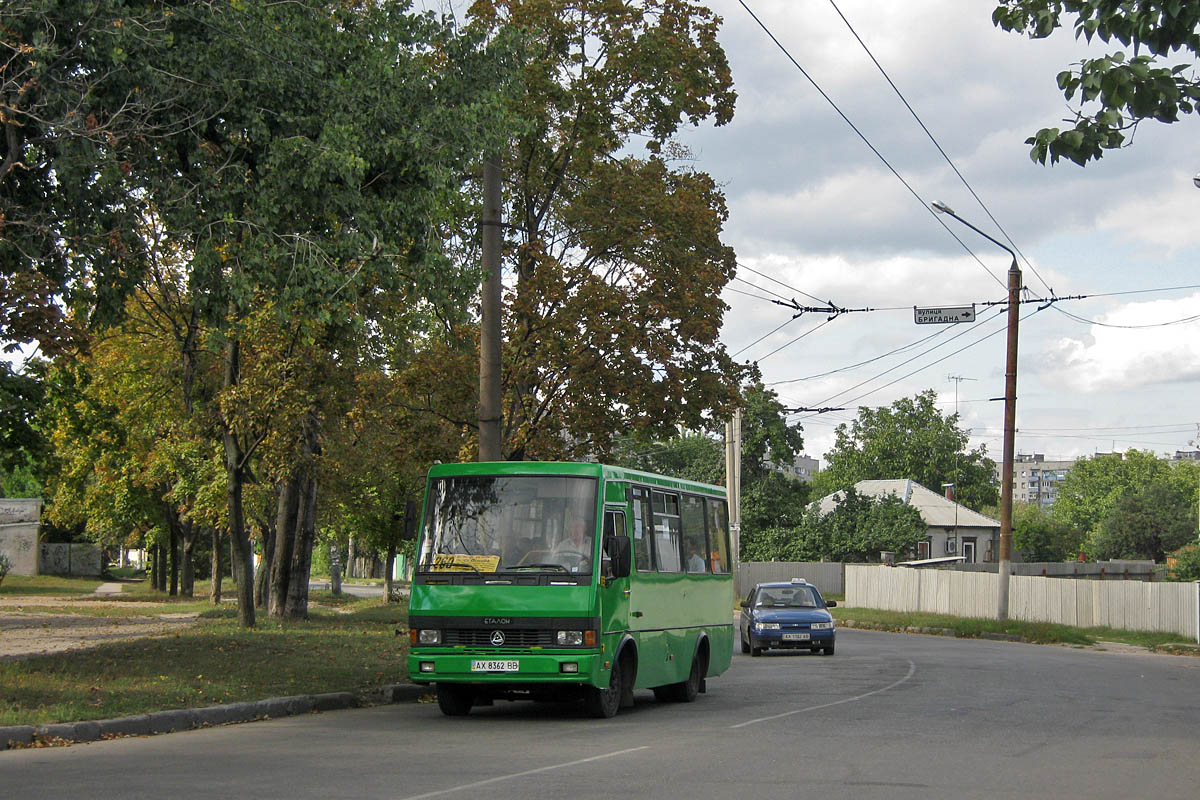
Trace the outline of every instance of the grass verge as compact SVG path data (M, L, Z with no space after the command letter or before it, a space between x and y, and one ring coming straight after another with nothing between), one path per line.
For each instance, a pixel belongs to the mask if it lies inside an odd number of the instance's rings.
M1009 620L1005 621L923 613L904 613L862 608L848 608L839 606L831 611L838 621L851 620L862 626L891 631L903 631L910 628L924 628L940 630L952 630L956 637L978 638L988 634L1015 636L1032 643L1089 646L1101 641L1118 642L1151 648L1174 644L1186 644L1192 640L1175 634L1119 630L1104 628L1083 629L1062 625Z
M58 596L91 594L104 582L97 578L64 577L44 575L30 576L21 576L9 574L0 585L0 597L13 597L25 595L45 595Z
M111 718L167 709L196 707L281 696L341 691L361 691L404 680L407 672L407 609L402 604L382 604L378 600L347 604L338 610L314 608L308 621L283 622L260 617L256 629L245 630L237 625L236 609L207 610L195 627L170 636L116 643L85 650L0 663L0 725L37 724Z

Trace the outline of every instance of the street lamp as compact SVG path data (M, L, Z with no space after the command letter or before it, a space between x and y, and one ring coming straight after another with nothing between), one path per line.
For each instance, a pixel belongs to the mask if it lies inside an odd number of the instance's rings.
M949 215L1009 253L1012 259L1007 277L1008 299L1006 372L1004 403L1003 464L1001 479L1001 527L1000 531L997 606L997 619L1004 620L1008 619L1009 580L1011 572L1013 479L1016 399L1017 355L1021 274L1015 253L1012 249L959 216L946 204L939 201L931 204L933 211Z

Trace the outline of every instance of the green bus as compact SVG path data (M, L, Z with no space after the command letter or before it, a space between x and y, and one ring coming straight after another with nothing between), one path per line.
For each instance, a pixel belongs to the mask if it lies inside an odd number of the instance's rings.
M610 718L622 707L632 707L634 689L650 688L659 700L690 702L706 689L706 678L722 674L731 664L733 593L725 488L595 463L499 462L435 465L429 472L410 600L410 676L415 684L434 684L442 713L457 716L498 699L583 700L591 715Z

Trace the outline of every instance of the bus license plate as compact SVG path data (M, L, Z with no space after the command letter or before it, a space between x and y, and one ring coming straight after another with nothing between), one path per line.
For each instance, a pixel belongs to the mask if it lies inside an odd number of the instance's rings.
M515 672L519 671L519 660L473 660L471 663L471 672Z
M806 641L810 639L810 634L806 633L784 633L781 638L785 641Z

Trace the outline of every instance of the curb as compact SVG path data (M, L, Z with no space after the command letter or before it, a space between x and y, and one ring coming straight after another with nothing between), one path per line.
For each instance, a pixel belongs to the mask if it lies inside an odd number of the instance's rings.
M32 746L73 744L123 736L145 736L304 714L403 702L414 702L430 690L426 687L410 684L394 684L361 694L342 692L274 698L189 709L168 710L111 719L40 725L23 725L0 727L0 751Z

